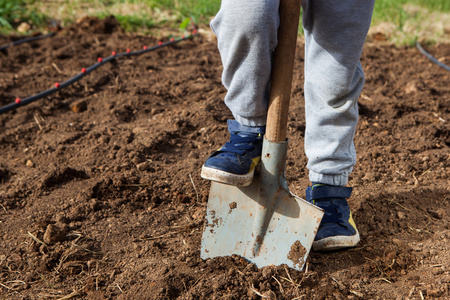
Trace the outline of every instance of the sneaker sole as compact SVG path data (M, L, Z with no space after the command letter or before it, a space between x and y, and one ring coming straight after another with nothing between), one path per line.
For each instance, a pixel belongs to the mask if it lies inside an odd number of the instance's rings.
M254 169L248 173L244 175L238 175L219 170L202 166L201 177L205 179L217 182L234 186L247 186L251 184L253 180L254 173Z
M318 241L314 241L313 243L313 247L314 251L322 252L338 250L355 247L358 243L360 240L360 236L358 231L356 235L350 236L337 236L325 238Z

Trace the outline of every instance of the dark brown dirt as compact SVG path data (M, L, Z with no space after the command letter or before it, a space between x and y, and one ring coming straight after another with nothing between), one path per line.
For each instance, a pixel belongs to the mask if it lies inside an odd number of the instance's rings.
M360 245L356 249L325 254L311 252L304 273L280 266L259 269L238 256L202 261L198 255L209 186L199 175L201 165L207 156L227 139L226 120L230 115L222 101L225 91L221 84L221 64L214 39L201 34L196 38L134 58L122 58L101 68L70 87L48 97L0 116L0 299L260 299L450 299L450 205L449 201L450 91L450 73L432 63L413 48L368 43L362 57L367 83L360 99L360 119L356 142L359 158L349 184L355 188L350 203L362 237ZM55 82L62 82L113 51L122 52L158 43L153 37L127 35L113 25L84 20L82 24L60 32L51 38L10 48L0 54L0 105L6 105L18 97L24 98L52 87ZM303 98L303 44L299 40L288 132L291 141L287 166L287 177L292 192L302 196L308 183L303 141L305 124ZM426 49L445 63L450 64L450 45L436 45ZM10 42L14 37L0 36L0 45Z

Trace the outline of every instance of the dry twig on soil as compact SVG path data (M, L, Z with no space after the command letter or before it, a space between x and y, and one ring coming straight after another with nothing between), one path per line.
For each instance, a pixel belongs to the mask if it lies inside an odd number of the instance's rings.
M196 187L192 177L190 173L189 172L189 176L192 184L196 193L197 203L199 202L199 195Z
M44 245L44 246L48 247L47 243L46 243L38 238L30 232L29 231L27 232L30 237L35 241L40 244Z

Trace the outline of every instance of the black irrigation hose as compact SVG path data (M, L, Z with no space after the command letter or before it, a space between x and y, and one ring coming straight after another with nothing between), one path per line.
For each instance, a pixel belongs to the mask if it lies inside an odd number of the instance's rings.
M2 51L12 46L18 45L24 43L33 41L38 40L44 39L52 36L56 33L53 32L50 32L50 33L43 35L34 36L22 39L0 46L0 51Z
M172 38L170 41L163 43L161 42L157 45L150 48L144 46L143 50L135 51L130 51L128 48L127 52L116 54L115 52L110 56L104 59L99 58L97 63L87 68L83 68L80 73L66 81L61 83L55 83L55 87L24 99L16 98L14 102L0 108L0 114L4 113L35 101L54 93L74 83L101 66L116 59L116 58L124 56L133 56L138 55L159 49L184 40L192 38L198 33L195 24L191 24L195 27L191 35L181 37L176 39ZM47 34L38 36L30 37L16 41L0 46L0 51L4 50L10 47L24 43L47 38L52 36L56 33L52 32ZM417 41L416 44L417 49L433 62L448 71L450 71L450 67L442 63L423 49Z
M441 67L448 71L450 71L450 67L441 62L434 57L430 54L424 50L418 42L416 42L416 48L429 59L433 62L440 66Z
M183 36L179 38L172 38L166 42L159 42L158 45L149 48L145 45L142 50L136 51L132 51L127 48L127 52L121 53L117 53L113 52L111 56L104 58L98 58L98 62L91 66L87 68L83 68L80 73L69 79L61 83L56 82L53 88L49 89L37 94L24 99L16 98L14 102L6 105L0 108L0 114L4 113L17 108L33 102L58 91L74 83L101 66L105 64L114 60L119 57L140 55L164 47L177 43L184 40L190 39L198 34L197 28L193 23L194 29L191 34L187 36Z

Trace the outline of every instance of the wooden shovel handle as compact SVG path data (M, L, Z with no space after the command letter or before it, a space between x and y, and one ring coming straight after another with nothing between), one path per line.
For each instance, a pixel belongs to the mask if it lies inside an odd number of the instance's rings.
M293 69L298 31L301 0L280 0L279 15L280 13L280 23L278 31L278 44L275 50L273 61L271 80L271 86L268 112L266 128L266 138L272 142L284 142L286 139L287 126L292 80Z

